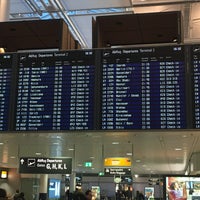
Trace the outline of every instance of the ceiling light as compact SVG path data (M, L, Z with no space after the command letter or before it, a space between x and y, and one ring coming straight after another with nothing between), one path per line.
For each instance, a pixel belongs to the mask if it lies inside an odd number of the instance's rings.
M3 145L5 143L0 142L0 145Z
M132 156L132 153L130 152L129 153L125 153L127 154L125 155Z
M7 179L8 177L8 171L6 170L2 170L1 173L1 177L0 178L3 179Z
M184 138L185 138L189 137L186 135L181 136Z
M70 151L74 151L74 149L72 148L67 149Z
M53 136L50 137L56 139L61 139L61 136L57 136L53 135Z
M113 145L115 145L119 144L119 142L112 142Z
M41 153L39 152L34 153L37 155L41 155Z
M53 143L53 145L60 145L58 144L60 143L57 142Z
M181 151L183 149L181 148L175 148L175 151Z
M11 159L17 158L14 156L10 156Z
M1 47L0 48L0 53L5 53L5 49Z

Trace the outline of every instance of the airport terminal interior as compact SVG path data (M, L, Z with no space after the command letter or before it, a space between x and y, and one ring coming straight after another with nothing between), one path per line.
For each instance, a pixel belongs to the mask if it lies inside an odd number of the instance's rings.
M195 200L200 198L200 54L200 1L196 0L0 0L0 48L5 51L0 56L0 121L0 187L5 188L10 199L17 188L25 193L25 200L63 199L70 198L67 194L79 189L85 192L88 188L93 190L93 200L108 199L117 199L116 191L132 192L119 199L135 200L137 190L142 192L146 199L167 199L172 200L168 192L168 186L174 181L179 181L182 190L186 186L187 196L181 198ZM46 35L42 35L42 27L33 30L33 26L29 22L51 21L59 24L61 19L66 27L71 43L70 48L64 32L50 25L46 31ZM52 125L44 123L52 117ZM152 100L160 94L160 100ZM153 63L159 63L159 70ZM71 71L65 70L65 64ZM55 36L56 43L51 42ZM55 35L48 38L54 31ZM44 45L47 40L50 45ZM74 77L69 82L69 77ZM173 17L169 19L168 14ZM35 41L39 41L37 46Z

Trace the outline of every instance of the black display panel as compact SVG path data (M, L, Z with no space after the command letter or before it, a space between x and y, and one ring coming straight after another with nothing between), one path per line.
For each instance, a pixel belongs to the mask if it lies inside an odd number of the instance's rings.
M83 130L94 129L93 121L94 121L94 73L95 68L94 65L94 55L92 50L88 50L84 51L51 52L19 54L18 91L17 99L16 122L16 130L30 131L45 130Z
M193 92L193 96L194 114L194 128L200 128L200 45L194 45L196 46L192 46L191 49L192 54L191 57L191 63L193 71L193 82L192 86Z
M132 129L181 129L187 127L186 122L185 81L185 69L184 46L164 46L162 47L153 47L126 49L118 49L102 50L102 78L102 129L105 130Z
M12 72L12 63L13 55L11 54L0 54L0 131L5 131L9 130L10 109L10 100L11 90Z

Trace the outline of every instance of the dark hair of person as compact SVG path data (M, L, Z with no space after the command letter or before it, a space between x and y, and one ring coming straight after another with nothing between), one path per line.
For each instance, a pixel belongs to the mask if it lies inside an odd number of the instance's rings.
M175 190L175 182L173 182L172 184L171 182L170 189Z
M93 192L89 189L87 190L86 190L85 194L88 195L89 195L89 193Z
M1 197L5 198L7 195L6 190L2 188L0 188L0 197Z
M87 199L84 193L82 192L75 192L73 196L73 200L86 200Z
M25 193L24 195L24 192L21 192L20 195L24 197Z

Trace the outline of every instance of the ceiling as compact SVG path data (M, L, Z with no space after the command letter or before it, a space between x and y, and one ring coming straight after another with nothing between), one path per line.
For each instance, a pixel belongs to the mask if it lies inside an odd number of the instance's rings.
M183 28L184 42L193 41L199 41L200 29L200 12L199 14L200 5L199 0L169 0L171 1L163 0L97 0L52 0L10 0L10 10L8 20L19 20L56 19L61 18L65 20L74 36L80 43L83 48L92 48L92 18L96 19L96 16L109 15L134 14L157 12L181 11L183 19Z
M76 173L98 173L103 171L103 162L104 158L113 157L127 157L131 159L132 163L132 173L140 175L184 174L189 163L194 161L192 158L194 153L200 152L200 132L192 130L176 131L124 131L117 132L107 131L62 132L50 133L46 132L20 133L5 133L0 135L0 147L1 167L13 167L15 168L19 166L19 157L73 157L73 168ZM92 162L92 167L88 168L84 167L84 163L89 161ZM199 173L197 167L192 173L192 174ZM199 159L196 155L195 159Z
M106 157L130 157L132 162L132 174L184 174L189 165L194 162L193 155L200 152L200 131L196 130L187 130L179 131L171 130L167 131L155 130L150 131L108 131L60 132L52 133L54 132L4 133L0 134L0 167L18 167L20 157L36 156L45 157L65 156L73 158L73 169L77 172L87 172L97 173L103 170L103 159ZM169 11L181 11L184 19L183 23L184 27L184 42L198 42L200 35L200 11L199 13L200 5L199 1L167 1L145 0L147 1L133 0L64 0L10 0L10 11L9 20L49 19L63 18L69 25L72 32L82 45L83 48L92 48L92 18L101 15L126 14L137 13ZM91 169L83 166L85 161L92 161L93 165ZM192 173L198 173L198 163L196 162Z

